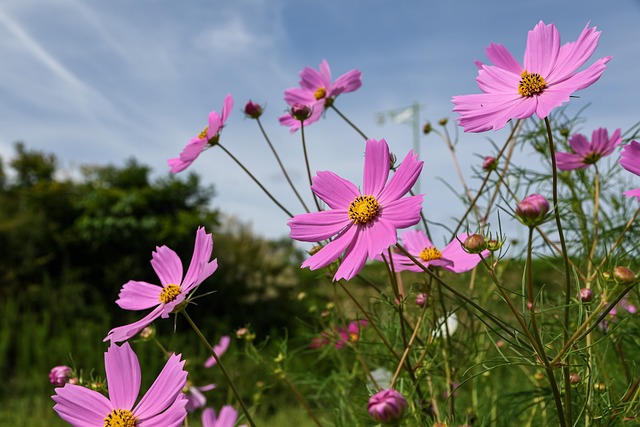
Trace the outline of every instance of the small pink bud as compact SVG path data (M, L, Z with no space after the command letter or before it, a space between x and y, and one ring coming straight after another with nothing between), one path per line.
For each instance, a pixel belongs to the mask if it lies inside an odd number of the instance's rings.
M545 197L539 194L533 194L524 198L518 205L516 209L516 217L525 225L532 227L536 226L542 223L550 209L549 203Z
M496 169L497 167L497 161L495 157L491 156L486 156L483 161L482 166L483 170L487 171L491 171Z
M574 385L578 384L581 380L581 376L577 373L570 373L569 379L571 384Z
M593 297L593 293L591 289L585 288L581 288L579 292L578 298L584 303L588 303L592 301Z
M69 382L73 375L73 371L70 367L62 365L63 366L57 366L51 369L49 375L49 379L51 383L57 386L61 387L65 385L65 384Z
M292 116L296 119L300 121L303 121L307 119L311 116L311 108L307 105L300 104L296 103L291 106L291 110L290 111Z
M262 114L263 112L263 108L261 105L249 100L246 104L244 110L245 115L250 118L255 119L259 118Z
M368 406L368 410L371 416L378 422L385 424L397 423L403 417L408 405L406 400L402 394L392 389L386 389L375 394L369 399Z
M425 293L421 293L416 296L416 300L415 301L418 306L422 308L426 305L428 298L427 294Z

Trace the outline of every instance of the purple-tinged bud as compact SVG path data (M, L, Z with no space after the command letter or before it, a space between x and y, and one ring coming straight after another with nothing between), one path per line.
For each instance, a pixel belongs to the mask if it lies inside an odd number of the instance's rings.
M303 121L307 119L311 116L311 109L308 105L300 104L297 103L292 105L290 111L292 116L296 119L300 121Z
M569 380L570 380L570 384L575 385L579 384L581 381L581 376L577 373L570 373Z
M623 266L618 266L613 269L613 276L616 281L623 284L632 284L636 280L636 276L634 272L628 268Z
M395 390L391 389L386 389L375 394L369 399L368 406L368 410L371 416L378 422L385 424L391 424L399 422L402 418L408 406L407 402L403 395Z
M581 302L586 303L590 303L593 299L593 293L591 289L587 288L581 288L579 292L578 298Z
M73 376L73 371L70 367L62 365L63 366L57 366L52 368L49 374L49 379L51 383L57 386L61 387L70 381Z
M427 304L428 297L426 293L421 293L416 296L416 300L415 301L418 306L422 308Z
M474 254L478 254L482 252L486 249L486 245L485 240L483 236L478 234L472 234L467 237L463 243L463 248L469 253Z
M488 171L492 171L496 169L497 167L497 160L495 157L491 156L486 156L483 161L482 166L483 170Z
M540 194L533 194L524 198L518 205L516 209L516 217L525 225L532 227L536 226L544 222L546 216L550 209L549 203L545 197Z
M259 118L262 114L263 112L263 108L261 105L249 100L246 104L244 110L245 115L250 118L255 119Z

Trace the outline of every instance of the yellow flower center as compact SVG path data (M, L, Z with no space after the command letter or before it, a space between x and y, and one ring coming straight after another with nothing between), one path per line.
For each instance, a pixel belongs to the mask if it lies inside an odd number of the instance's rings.
M115 409L105 417L104 422L105 420L104 427L135 427L137 424L137 420L134 416L131 411L127 410Z
M208 126L204 126L206 127L198 134L198 138L200 139L207 138L208 128Z
M589 164L595 164L601 157L600 153L592 152L583 157L583 161L584 163Z
M547 85L547 83L542 76L536 73L528 73L525 69L521 74L521 79L518 86L518 93L524 97L532 97L539 94L543 92Z
M442 258L442 254L441 253L437 248L433 247L425 247L421 252L419 256L421 260L425 261L425 262Z
M349 217L353 222L355 224L366 224L375 218L378 214L380 210L380 206L376 199L373 196L368 195L364 196L358 196L350 205L348 209Z
M179 285L172 284L168 284L162 291L159 296L159 302L166 304L176 299L177 296L181 293L181 289Z
M206 126L198 135L199 140L200 139L207 139L210 146L214 146L218 143L219 139L219 132L215 135L212 138L208 139L208 126Z
M315 100L319 100L326 97L326 88L324 87L320 87L315 91L314 96Z

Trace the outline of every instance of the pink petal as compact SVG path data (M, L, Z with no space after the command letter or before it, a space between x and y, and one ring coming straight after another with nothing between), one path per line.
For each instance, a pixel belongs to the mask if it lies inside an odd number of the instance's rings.
M320 74L323 78L324 86L328 91L331 85L331 77L332 77L330 68L328 63L324 58L319 65Z
M171 168L171 172L175 174L184 170L197 158L204 149L208 142L206 138L199 138L197 137L190 140L185 147L178 158L169 159L167 162Z
M181 260L175 252L166 246L157 247L152 256L151 264L159 278L163 288L170 284L179 285L182 283L182 279L183 269Z
M371 139L366 141L363 181L363 195L379 195L387 181L390 168L389 148L384 138L379 141Z
M485 66L478 74L476 81L481 90L486 93L501 93L510 95L510 96L518 93L518 86L521 79L521 75L512 73L511 71L505 70L496 66Z
M301 79L299 83L302 88L307 90L313 94L318 88L323 87L328 90L331 82L330 77L328 78L318 71L314 69L309 67L305 67L300 73Z
M556 155L556 160L558 169L565 171L578 169L579 168L586 168L590 165L584 163L584 157L580 155L569 153L562 152L558 152Z
M420 221L420 213L422 206L423 195L407 197L390 202L385 205L379 217L397 229L407 228L416 224Z
M428 237L424 232L420 230L412 229L404 232L401 237L402 244L406 250L414 256L418 256L425 248L430 247L435 247Z
M53 408L63 420L77 427L89 427L102 426L104 423L104 419L114 408L110 401L103 395L95 391L81 386L66 383L64 387L55 389L56 395L51 397L56 403Z
M369 259L373 259L391 246L396 244L397 240L397 234L396 229L393 224L381 217L374 222L366 225L359 226L360 230L359 229L360 238L366 243L367 255Z
M166 427L181 427L187 415L186 407L187 399L181 394L171 405L167 410L159 414L139 421L139 427L155 427L159 426Z
M333 281L337 281L341 279L349 280L357 275L366 262L368 255L368 246L369 242L366 238L360 227L352 227L358 229L351 240L350 245L347 249L345 254L333 278Z
M203 410L202 415L202 421L203 427L216 427L216 414L214 409L210 408L207 408Z
M220 115L215 111L210 111L208 119L207 136L207 140L210 140L218 134L222 126L222 121Z
M117 305L126 310L145 310L160 304L159 297L163 288L157 285L151 284L146 282L129 280L122 288L116 301Z
M418 160L418 156L411 149L387 184L377 196L378 202L385 208L389 203L402 197L411 189L419 177L424 163L423 161Z
M635 189L624 192L622 193L627 197L636 197L640 202L640 188L636 189Z
M182 282L181 288L184 293L188 293L192 288L200 284L205 278L199 277L205 265L207 265L211 259L213 247L213 241L212 234L207 234L203 226L197 229L193 253L188 270Z
M584 135L580 134L573 134L569 140L569 144L574 151L576 153L582 157L586 156L588 154L593 150L590 143Z
M215 354L219 357L223 355L227 350L230 344L230 336L222 336L218 344L213 347ZM216 359L211 355L204 363L205 368L210 368L216 364Z
M322 268L328 265L332 262L338 259L352 242L357 234L357 226L351 225L345 229L333 240L305 261L303 263L301 267L303 268L308 267L312 270Z
M290 228L290 237L295 240L311 242L320 242L336 235L353 222L349 219L347 209L342 210L332 210L300 214L289 220L287 224Z
M154 310L138 321L130 324L114 328L113 328L103 340L104 341L120 342L128 340L140 332L145 327L152 323L156 318L160 317L164 308L162 304L154 309Z
M308 105L316 102L314 95L314 93L306 89L298 88L292 88L285 90L284 98L287 104L292 105L297 103L299 104Z
M560 35L554 24L545 25L541 20L528 34L524 57L524 69L531 73L537 73L546 79L556 62L560 49Z
M142 419L146 419L159 414L172 405L179 396L186 383L187 373L184 369L184 360L180 361L180 355L172 354L163 369L133 411L134 415Z
M640 142L633 140L629 144L624 146L621 152L621 158L619 162L626 170L636 175L640 176Z
M332 91L329 96L333 97L337 96L342 93L352 92L356 90L361 87L362 83L361 78L362 73L358 70L355 69L348 72L337 78L333 85Z
M311 188L316 195L326 203L331 209L347 209L357 196L361 196L358 188L351 182L340 177L332 172L326 171L319 171L313 179L313 184Z
M553 69L549 74L544 77L552 81L562 80L572 74L584 64L591 56L594 52L598 44L598 40L601 32L597 31L595 27L589 28L587 24L576 42L570 42L563 45L560 49L559 54Z
M218 416L216 427L233 427L237 419L237 412L231 405L227 405L222 407Z
M233 109L234 101L231 95L232 94L227 94L223 102L223 105L221 113L221 126L223 126L227 120L228 117Z
M486 50L487 57L489 58L494 65L517 75L520 75L523 69L519 63L512 55L502 44L498 44L492 43Z
M107 382L110 400L115 408L131 410L133 407L140 391L141 375L140 366L136 355L131 348L127 341L122 346L118 346L112 341L104 357Z

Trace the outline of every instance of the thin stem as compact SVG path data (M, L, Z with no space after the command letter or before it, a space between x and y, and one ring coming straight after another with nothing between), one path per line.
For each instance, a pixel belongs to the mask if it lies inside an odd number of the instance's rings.
M240 166L243 170L260 188L280 209L291 218L294 216L283 206L277 201L274 197L257 179L239 160L228 151L225 147L218 143L217 145L233 160Z
M419 317L413 332L400 360L397 367L393 377L389 388L393 388L394 385L398 377L404 363L407 357L417 335L421 324L425 316L427 310L427 304L425 304L422 310L420 317Z
M252 427L256 427L248 409L244 403L240 394L231 378L231 377L214 350L197 326L184 309L181 312L196 334L215 360L217 365L221 370L244 412L247 420Z
M331 104L330 108L331 108L347 123L358 133L366 140L368 139L366 135L355 125L343 114L336 108L334 104Z
M322 427L322 425L314 413L311 409L308 403L293 384L289 380L284 374L281 378L290 389L298 401L305 409L307 413L318 427Z
M300 127L303 150L308 179L309 185L312 188L313 183L310 166L306 145L306 140L304 130L304 122L301 122L301 127ZM311 189L313 199L318 211L321 211L320 205L314 192Z
M565 278L565 298L563 324L563 339L565 343L569 340L570 314L571 292L571 284L570 265L569 263L567 249L560 217L558 197L558 177L554 143L551 126L547 116L544 120L546 126L550 152L552 172L552 185L553 203L555 220L562 251L562 257L564 262ZM572 391L570 380L569 366L564 366L563 369L565 401L565 419L567 425L572 425L571 397Z
M306 212L310 212L310 211L302 198L295 187L288 174L280 158L272 144L269 137L264 129L259 117L256 120L261 131L264 137L276 159L289 185L302 205Z

